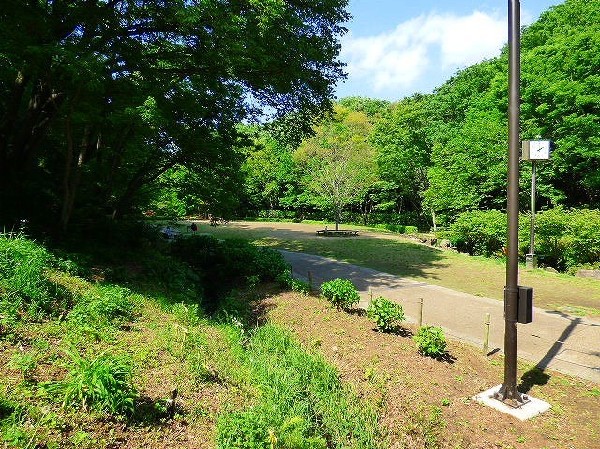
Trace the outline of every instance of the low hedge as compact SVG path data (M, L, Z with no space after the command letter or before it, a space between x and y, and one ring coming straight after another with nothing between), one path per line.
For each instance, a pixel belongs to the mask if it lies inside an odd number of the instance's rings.
M580 209L565 210L559 207L537 213L535 223L535 252L543 258L543 263L563 271L571 270L580 265L597 265L600 261L600 210ZM506 212L495 210L487 211L471 211L462 213L444 234L458 250L473 255L502 256L506 245L507 219ZM519 250L522 257L529 251L530 227L531 217L527 214L521 214L519 221Z

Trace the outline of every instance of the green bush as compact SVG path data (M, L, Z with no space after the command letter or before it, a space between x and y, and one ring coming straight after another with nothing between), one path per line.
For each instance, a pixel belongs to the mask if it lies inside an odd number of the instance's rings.
M382 227L392 232L404 234L405 232L406 225L395 224L391 223L391 224L380 225L374 227Z
M418 233L418 228L414 226L405 226L403 232L403 233L408 234L414 234Z
M417 334L413 337L421 354L435 358L444 355L446 348L446 342L443 330L439 327L429 326L424 326L419 329Z
M258 275L264 281L274 281L279 275L287 270L288 266L280 253L269 248L258 247L245 240L237 239L219 240L211 236L193 236L179 239L171 245L173 254L205 273L213 279L223 278L228 279Z
M489 256L502 254L502 249L506 243L506 235L507 223L506 214L497 210L491 210L487 211L471 211L460 214L456 220L450 227L448 234L448 238L459 251L474 255L480 255Z
M213 312L219 308L219 300L225 295L232 284L241 279L246 279L251 276L259 276L260 281L276 281L281 274L288 271L288 267L282 255L277 251L267 248L258 247L245 240L238 239L224 240L219 240L211 236L200 235L179 239L172 243L171 248L174 256L187 263L196 270L201 277L205 293L203 305L208 312Z
M90 408L97 411L109 413L113 415L123 415L133 413L134 401L138 394L132 383L131 367L129 362L123 358L114 356L104 353L92 359L81 356L76 350L65 351L70 360L69 372L65 380L43 384L42 388L51 395L59 397L65 407L84 408Z
M331 281L326 282L322 284L321 289L322 295L329 301L339 309L349 309L360 301L359 293L353 283L349 280L337 278Z
M404 319L404 312L402 306L383 297L378 297L371 302L367 310L367 316L375 321L377 326L381 331L386 332L393 331Z
M562 271L575 272L578 266L596 266L600 261L600 211L587 209L571 210L565 210L560 207L536 213L536 232L535 237L536 253L540 255L544 264L554 267Z
M572 271L578 266L594 266L600 262L600 210L581 209L565 210L560 207L536 213L535 228L535 250L543 264L552 266L562 271ZM500 256L506 241L506 213L499 211L472 211L461 214L445 234L459 250L473 255ZM519 250L522 257L529 251L530 229L531 216L523 213L519 219Z
M29 320L39 320L48 315L59 315L69 307L73 299L71 294L63 287L48 278L49 270L56 267L57 261L55 257L41 245L22 236L12 237L0 233L0 323L15 322L22 319Z

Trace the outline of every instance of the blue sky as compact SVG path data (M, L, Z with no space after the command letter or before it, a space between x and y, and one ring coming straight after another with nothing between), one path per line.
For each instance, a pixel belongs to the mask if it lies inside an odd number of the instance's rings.
M430 92L449 78L458 70L485 59L497 56L507 40L507 0L349 0L349 9L354 18L346 25L349 31L342 41L341 60L347 63L348 80L338 85L336 93L339 98L356 95L395 101L418 92ZM561 4L563 0L521 0L521 19L523 26L532 22L544 11L554 5Z

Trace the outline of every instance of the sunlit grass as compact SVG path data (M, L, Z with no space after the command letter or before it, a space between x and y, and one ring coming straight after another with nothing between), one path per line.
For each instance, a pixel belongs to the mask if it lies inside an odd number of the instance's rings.
M281 231L270 229L278 227L277 223L260 223L257 228L242 228L240 224L231 224L215 228L201 225L199 230L221 237L247 237L259 244L275 248L320 255L375 269L384 272L450 288L479 296L502 299L505 282L506 262L501 259L493 259L447 251L421 244L402 236L385 233L372 234L355 238L332 238L316 237L313 233L299 230L292 224L284 224ZM551 273L540 269L530 270L520 267L520 284L534 287L534 305L547 309L568 311L572 309L574 314L596 316L600 314L600 282L593 279L578 278L564 274ZM313 225L315 231L323 225Z

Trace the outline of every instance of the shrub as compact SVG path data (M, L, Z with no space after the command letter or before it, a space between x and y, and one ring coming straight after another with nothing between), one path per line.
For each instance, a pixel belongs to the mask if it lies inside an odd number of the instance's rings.
M280 252L271 249L258 247L245 240L237 239L219 240L211 236L200 235L179 239L172 243L171 248L174 256L187 263L198 272L202 279L204 290L203 306L207 312L212 313L220 307L221 298L225 296L231 285L241 279L247 279L251 276L259 276L260 281L274 281L289 268Z
M372 301L367 310L367 316L375 321L377 326L381 331L388 332L394 330L400 322L404 320L404 312L402 306L383 297L379 297Z
M258 275L262 281L273 281L282 273L289 269L282 255L277 251L267 248L258 247L245 240L238 239L218 240L211 236L192 236L179 239L171 245L173 254L185 261L195 268L208 274L213 279L228 279Z
M132 412L134 407L134 400L138 394L132 383L131 367L129 362L121 357L117 357L104 353L92 359L84 357L74 350L66 351L71 360L71 365L66 380L42 384L43 389L52 395L59 396L64 406L76 408L80 407L87 408L116 415L124 415Z
M403 233L408 234L414 234L418 233L418 228L414 226L405 226L403 232Z
M561 270L565 269L565 262L563 257L565 246L565 242L563 238L567 233L569 217L562 208L555 208L537 213L536 215L535 230L536 228L535 236L536 252L544 256L544 263Z
M424 326L419 329L417 334L413 337L421 354L435 358L442 356L445 352L446 346L446 342L443 330L439 327L429 326Z
M472 255L479 255L490 256L501 253L502 249L505 245L507 224L506 214L497 210L491 210L487 211L471 211L460 214L456 220L450 227L448 236L453 245L461 252L466 252Z
M536 220L536 252L544 256L544 263L555 267L560 270L572 270L579 265L593 265L600 262L600 211L585 209L565 211L561 207L537 213Z
M360 301L359 293L353 283L349 280L337 278L331 281L326 282L322 284L321 289L322 295L329 301L339 309L349 309Z

